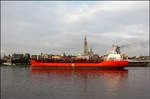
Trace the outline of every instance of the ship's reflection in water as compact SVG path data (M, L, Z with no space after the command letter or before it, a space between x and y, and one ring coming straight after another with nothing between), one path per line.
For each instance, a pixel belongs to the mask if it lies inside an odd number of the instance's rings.
M31 70L32 83L38 86L38 85L41 86L41 84L43 84L43 86L48 88L49 91L50 89L52 93L53 91L53 98L60 98L59 95L67 96L68 98L68 99L72 97L77 98L85 98L90 99L95 97L95 98L99 97L100 99L101 95L103 98L101 99L115 99L119 98L120 89L121 87L125 87L127 82L128 76L128 71L126 70ZM39 83L39 81L42 82L42 83Z

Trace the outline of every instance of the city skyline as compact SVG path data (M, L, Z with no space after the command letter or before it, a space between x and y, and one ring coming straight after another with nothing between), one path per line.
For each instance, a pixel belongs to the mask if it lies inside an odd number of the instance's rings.
M53 54L57 53L59 54L65 52L69 54L74 54L83 53L84 37L86 34L88 43L88 49L93 49L94 52L101 55L106 54L107 50L111 49L112 44L124 45L129 44L134 44L128 48L121 49L121 52L125 53L129 56L149 55L149 1L113 1L105 2L95 1L93 2L89 1L82 2L78 1L66 2L68 1L58 2L54 1L46 2L42 2L34 1L30 2L26 1L2 1L1 4L1 50L2 55L17 52L19 53L19 50L25 53L26 52L35 54L43 52Z

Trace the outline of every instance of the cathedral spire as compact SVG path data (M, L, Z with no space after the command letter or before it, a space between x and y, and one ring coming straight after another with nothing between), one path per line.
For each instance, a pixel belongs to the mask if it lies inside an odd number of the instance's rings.
M84 54L85 56L88 55L88 50L87 43L87 39L85 35L84 44Z

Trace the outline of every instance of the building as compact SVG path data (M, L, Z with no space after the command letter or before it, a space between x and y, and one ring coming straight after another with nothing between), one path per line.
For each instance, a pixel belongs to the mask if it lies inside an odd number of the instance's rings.
M66 56L65 52L61 54L62 57L66 57Z
M86 36L85 35L84 44L84 56L87 56L88 54L88 49Z
M59 55L56 55L52 56L52 59L62 59L63 57Z
M89 59L90 58L89 55L85 55L87 56L79 54L75 57L78 59Z
M15 59L20 59L24 57L24 54L18 54L14 53L13 55L12 53L12 57L15 61Z
M89 52L88 49L87 39L85 35L84 42L84 50L83 55L79 54L75 57L78 59L92 59L94 55L94 54L91 48Z
M43 54L43 57L41 58L47 59L51 59L53 55L49 54Z
M91 58L95 55L94 54L92 50L91 48L90 51L89 50L88 54Z
M29 53L25 53L24 56L24 58L29 59L30 58L30 54Z
M34 59L38 59L40 57L37 55L32 55L31 58Z

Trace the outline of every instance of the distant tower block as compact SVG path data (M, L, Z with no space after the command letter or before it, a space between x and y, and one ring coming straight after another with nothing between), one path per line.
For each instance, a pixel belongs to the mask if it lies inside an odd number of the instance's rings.
M84 44L84 56L87 56L88 54L88 49L86 36L85 35Z

